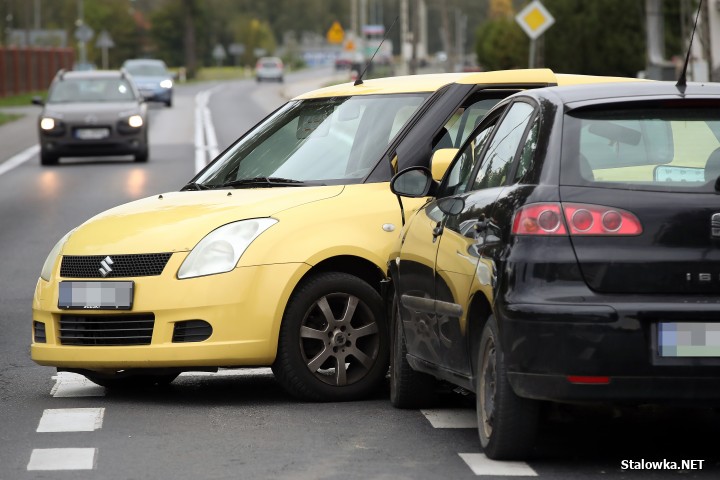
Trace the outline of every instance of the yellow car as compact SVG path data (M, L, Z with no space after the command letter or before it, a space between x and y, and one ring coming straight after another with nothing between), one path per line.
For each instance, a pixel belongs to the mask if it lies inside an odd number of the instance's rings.
M444 149L433 158L433 174L440 179L453 153L489 109L512 92L535 87L614 80L609 78L557 75L546 69L477 73L424 75L371 80L321 89L292 99L244 135L181 189L128 203L101 213L69 232L53 248L43 266L33 300L32 360L40 364L83 374L96 383L110 387L169 383L182 371L270 365L280 383L297 398L325 401L358 399L375 391L388 371L389 337L381 293L386 263L402 222L398 200L387 185L394 173L412 165L429 165L434 150ZM405 212L416 209L423 200L405 201Z

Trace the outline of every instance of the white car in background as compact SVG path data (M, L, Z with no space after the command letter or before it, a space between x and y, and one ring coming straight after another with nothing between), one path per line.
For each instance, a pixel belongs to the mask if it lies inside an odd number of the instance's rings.
M256 68L256 82L267 81L265 80L283 82L284 80L284 65L282 60L277 57L262 57L257 61Z

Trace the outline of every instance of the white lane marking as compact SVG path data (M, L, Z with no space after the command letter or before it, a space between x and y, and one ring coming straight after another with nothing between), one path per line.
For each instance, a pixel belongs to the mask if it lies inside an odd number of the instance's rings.
M58 372L57 375L52 377L56 382L51 391L52 397L92 397L105 396L105 388L98 385L92 382L85 377L76 373L64 372Z
M205 136L207 145L208 161L212 161L219 153L218 143L216 134L209 109L206 104L203 110L204 123L205 131ZM208 99L209 101L209 94Z
M482 453L459 453L459 455L472 470L475 475L480 476L538 476L537 472L524 462L514 461L496 461L489 459Z
M195 170L197 174L208 163L216 157L219 153L217 138L214 126L208 105L210 97L221 85L216 85L215 87L198 93L195 98L195 132L194 136L195 148Z
M434 428L477 428L477 419L475 410L471 409L425 409L420 411L428 420Z
M27 470L42 470L46 471L63 470L91 470L95 468L97 449L93 448L53 448L51 449L34 449L31 454L30 460L27 466Z
M90 432L102 428L104 414L105 408L73 408L69 409L46 409L43 413L36 431L41 433L50 432Z
M245 368L241 369L221 370L217 372L185 372L181 374L181 377L223 377L246 376L272 376L273 374L271 368Z
M206 158L204 134L204 130L202 110L202 102L207 101L205 98L207 92L204 91L195 96L195 109L194 113L195 123L194 139L195 149L195 173L199 172L206 164Z
M40 146L36 144L17 154L12 157L0 165L0 175L1 175L15 168L24 163L40 152Z

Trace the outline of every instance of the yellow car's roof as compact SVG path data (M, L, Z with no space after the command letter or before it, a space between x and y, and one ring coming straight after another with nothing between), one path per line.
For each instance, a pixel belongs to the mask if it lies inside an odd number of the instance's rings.
M298 96L294 99L306 99L358 95L408 93L419 92L433 92L450 83L499 85L546 84L568 85L579 84L612 82L638 80L624 77L611 77L565 74L557 74L549 69L517 69L510 70L462 73L445 73L390 77L366 80L360 85L356 86L351 82L331 86L308 92Z

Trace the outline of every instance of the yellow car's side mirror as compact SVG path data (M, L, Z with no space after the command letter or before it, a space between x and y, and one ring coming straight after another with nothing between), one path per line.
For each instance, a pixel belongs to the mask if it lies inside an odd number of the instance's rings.
M458 148L446 148L442 149L435 151L431 159L431 167L432 177L435 181L440 182L452 161L455 157L458 151Z

